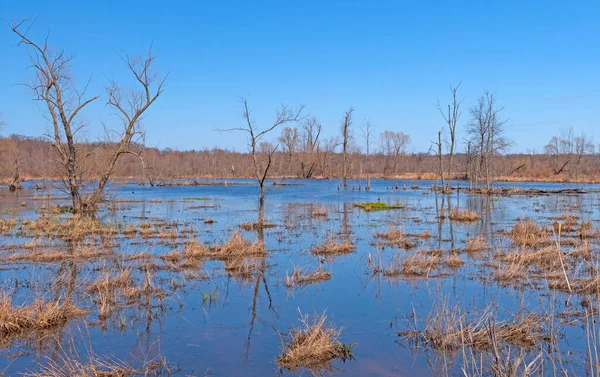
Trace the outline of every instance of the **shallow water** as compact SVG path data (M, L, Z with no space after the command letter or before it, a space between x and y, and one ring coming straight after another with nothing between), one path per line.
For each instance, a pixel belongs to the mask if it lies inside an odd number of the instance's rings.
M372 190L338 190L338 181L316 180L285 180L291 186L268 186L266 218L277 226L265 230L265 244L270 253L264 259L265 269L246 280L227 276L220 261L209 261L203 267L206 276L187 279L172 271L160 271L153 276L154 281L168 292L163 299L149 307L128 307L103 324L99 324L97 308L82 288L94 280L106 265L99 261L29 264L4 262L0 274L5 290L11 290L22 300L29 300L33 291L53 296L54 279L63 278L66 270L74 280L76 301L91 313L83 319L69 321L67 325L34 341L15 341L2 349L0 368L7 376L33 370L56 356L61 345L70 344L83 359L91 353L109 356L136 364L160 354L183 375L214 376L263 376L279 374L305 374L309 372L283 370L275 363L289 329L298 327L300 314L326 313L332 324L343 327L342 342L357 344L353 349L354 361L333 360L331 374L350 376L400 376L461 375L461 360L451 363L446 371L441 354L401 338L396 334L422 321L444 301L469 313L481 312L492 302L498 307L498 319L509 318L514 314L534 312L560 314L579 304L584 298L546 289L534 282L518 288L493 280L487 263L492 257L492 251L476 255L460 254L467 263L456 270L444 267L433 276L414 278L372 276L367 270L367 255L387 261L408 252L400 248L378 245L375 235L393 226L401 226L406 233L416 234L426 231L432 235L428 240L417 239L416 251L437 248L463 250L468 240L480 235L486 238L494 250L508 250L512 245L498 232L510 229L518 219L530 217L549 225L553 217L568 214L600 226L600 197L597 193L570 195L488 197L459 192L446 197L429 191L433 182L416 181L371 180ZM249 181L230 180L227 186L154 187L134 185L111 186L106 194L116 208L104 209L99 216L104 221L136 224L154 219L179 222L178 231L189 224L198 233L193 236L203 243L225 242L241 223L257 221L257 187ZM586 335L581 321L557 330L566 368L575 375L586 375ZM31 184L17 194L0 191L2 218L36 218L37 208L48 203L44 192L33 190ZM338 232L349 236L356 246L356 252L333 258L320 258L312 254L311 249ZM315 268L320 265L333 274L330 280L297 288L287 288L284 277L296 266ZM179 246L156 241L136 243L136 239L119 238L117 251L128 256L143 251L161 256ZM438 220L439 209L449 206L470 209L481 215L481 220L470 224ZM399 210L366 212L354 207L353 202L380 201L404 206ZM594 186L526 183L507 184L499 186L549 189ZM311 208L317 204L327 209L327 219L311 217ZM29 241L15 235L3 237L3 244L22 244ZM257 232L242 231L243 237L256 240ZM52 191L52 203L62 203L57 192ZM214 303L202 298L212 294ZM213 224L204 223L207 218L214 220Z

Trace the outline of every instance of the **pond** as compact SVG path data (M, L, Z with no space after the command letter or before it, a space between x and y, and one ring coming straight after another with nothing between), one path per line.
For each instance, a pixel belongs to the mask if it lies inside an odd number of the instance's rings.
M35 301L69 303L83 312L55 324L8 331L6 313L0 313L0 369L6 376L45 371L68 363L94 361L137 367L153 365L164 373L186 376L341 375L354 376L509 375L510 364L520 372L529 365L534 375L598 375L598 316L600 283L597 272L600 236L600 197L594 186L539 183L501 183L497 186L554 190L575 186L589 192L570 194L492 196L469 194L465 187L445 195L432 190L432 181L372 180L370 191L360 190L357 180L341 190L337 180L285 180L283 185L268 184L265 216L270 225L262 231L251 230L257 218L258 187L250 180L227 180L206 185L153 187L136 184L111 185L97 219L76 227L59 207L69 202L60 190L36 190L32 181L16 194L0 190L2 233L0 280L5 301L26 307ZM351 349L352 358L339 358L308 368L285 368L277 362L304 314L312 318L325 314L326 324L340 330L339 340ZM263 240L265 252L238 258L201 256L193 260L184 250L222 250L236 232L248 245ZM293 280L294 268L301 274L316 270L328 273L318 279ZM369 211L356 206L366 202L382 202L393 208ZM338 252L319 251L347 242L352 248ZM478 218L465 221L457 215L471 212Z

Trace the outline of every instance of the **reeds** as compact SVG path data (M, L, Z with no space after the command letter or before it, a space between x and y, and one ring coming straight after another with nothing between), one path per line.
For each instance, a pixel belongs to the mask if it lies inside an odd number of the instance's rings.
M479 237L469 239L467 240L467 244L465 248L465 251L469 253L479 252L485 250L489 248L489 244L487 242L482 236L477 236Z
M458 304L451 309L445 301L439 309L435 310L427 319L423 331L414 330L398 333L402 337L422 341L428 346L441 352L452 353L459 351L464 346L469 346L476 350L489 350L493 344L509 344L524 347L532 347L538 343L550 340L550 336L543 327L545 320L543 316L532 313L525 316L516 316L509 320L499 321L495 318L493 307L489 307L477 318L469 319L466 313L461 311Z
M62 325L72 318L79 317L88 313L85 310L81 309L68 301L64 302L54 301L50 302L46 302L41 299L37 299L28 305L14 305L12 297L4 291L0 295L0 336L7 336L29 330L43 330Z
M416 247L416 243L407 237L402 228L396 227L391 227L385 232L381 232L376 234L375 236L385 241L385 243L394 246L402 248L408 250Z
M335 237L330 237L320 245L313 248L312 253L316 255L330 256L333 255L341 255L348 254L354 252L356 248L354 244L347 240L341 240Z
M329 280L331 277L331 273L327 271L320 267L313 270L309 272L306 272L306 268L302 268L298 266L294 266L294 268L291 274L286 273L285 282L288 287L302 286L318 282Z
M480 219L480 216L476 213L470 210L464 210L456 208L455 208L450 211L448 216L451 220L461 222L472 222L476 221Z
M539 226L534 220L528 218L523 220L518 221L507 234L515 244L523 246L534 246L544 244L553 243L550 239L550 232L545 228Z
M319 315L315 315L311 321L308 316L301 313L301 328L291 330L289 343L284 348L282 354L278 357L277 362L279 365L287 369L292 370L303 367L309 370L322 368L327 366L330 361L337 358L344 360L353 359L351 351L354 345L344 345L339 339L341 333L341 329L336 328L331 325L325 324L327 319L325 314Z

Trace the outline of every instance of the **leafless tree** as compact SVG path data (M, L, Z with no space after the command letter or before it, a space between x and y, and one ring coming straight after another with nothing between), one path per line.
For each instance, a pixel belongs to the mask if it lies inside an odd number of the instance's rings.
M343 155L342 166L342 175L343 185L345 189L347 186L347 179L348 171L347 162L348 152L349 146L353 138L351 128L353 121L353 114L354 110L351 106L344 114L340 126L340 132L342 139L342 151Z
M402 157L406 156L408 147L410 144L410 136L401 132L397 132L386 130L380 134L381 151L385 157L386 155L386 161L384 167L385 172L392 161L392 173L395 174L398 172L398 166Z
M504 126L506 121L501 118L501 113L505 107L498 106L495 94L485 89L483 94L478 99L477 104L470 109L471 117L471 121L468 125L467 131L471 138L473 148L478 157L478 162L476 165L476 171L475 184L482 178L485 179L487 192L491 192L493 177L493 172L494 168L493 164L494 156L506 150L510 146L510 142L504 135Z
M337 137L333 136L327 139L323 139L319 144L317 149L317 153L318 157L319 167L323 175L328 178L332 177L331 170L331 159L340 143Z
M283 105L277 110L275 119L273 123L263 128L258 127L250 109L247 98L242 97L241 102L243 109L242 116L246 124L242 127L227 129L221 131L241 131L248 134L248 149L251 154L254 170L254 178L256 179L260 189L259 200L259 212L257 224L258 228L262 229L264 222L265 192L265 182L273 163L273 157L279 146L270 143L264 144L262 139L267 134L282 125L300 121L304 106L299 106L296 110Z
M438 161L437 174L440 178L442 190L445 190L444 165L443 167L443 152L442 133L441 129L437 134L437 141L432 141L432 147L430 148L430 152L432 151L437 157ZM437 184L437 177L436 179L436 186Z
M284 127L281 134L278 139L280 145L281 145L284 152L287 156L289 161L290 161L294 152L296 152L299 142L299 136L297 128L288 127Z
M584 156L595 153L595 148L593 140L584 133L578 136L575 136L572 126L566 130L562 130L560 136L553 136L544 148L546 153L551 158L550 162L553 170L556 175L568 171L571 178L578 179L582 163Z
M361 127L361 133L365 142L366 160L368 161L370 153L373 135L373 127L371 122L369 119L365 119ZM367 172L366 185L366 190L370 190L371 187L370 182L370 177Z
M455 86L450 86L450 90L452 97L452 104L447 105L447 113L442 107L438 98L436 103L436 107L444 119L444 120L447 125L449 136L449 140L447 140L446 144L449 157L449 162L447 175L448 177L448 186L450 186L452 178L452 172L454 165L454 156L456 144L456 134L457 124L461 114L460 109L463 100L458 100L457 95L458 90L461 84L459 81L459 84ZM442 178L442 186L443 184L443 176Z
M72 199L73 213L93 214L101 200L103 191L112 174L116 164L121 156L128 153L137 154L133 149L137 137L141 136L140 121L144 113L161 94L166 77L160 79L152 70L156 58L150 48L145 56L133 58L124 53L121 57L141 87L140 91L125 91L114 81L108 88L108 106L116 110L122 121L122 127L116 132L117 138L113 144L113 150L104 166L104 170L90 195L83 196L82 190L84 175L81 165L86 156L81 154L78 145L78 134L87 124L78 116L84 108L100 97L96 96L86 97L86 91L89 83L80 91L75 88L70 73L72 58L63 51L55 52L49 47L47 38L41 43L35 42L27 36L29 22L24 21L13 24L12 30L20 39L19 44L26 46L36 76L29 88L33 91L35 99L44 103L48 113L48 118L53 128L50 136L54 141L53 146L58 153L65 187Z
M322 126L315 117L308 117L301 123L301 146L303 154L303 158L301 162L301 176L304 178L311 178L318 163L318 157L317 152Z

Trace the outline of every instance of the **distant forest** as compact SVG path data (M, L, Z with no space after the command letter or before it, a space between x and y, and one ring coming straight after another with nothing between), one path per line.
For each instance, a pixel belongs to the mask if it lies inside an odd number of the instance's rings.
M140 156L124 155L118 162L112 179L143 179L158 185L162 181L178 179L235 178L254 178L252 154L219 149L183 151L143 147L138 145L136 149ZM570 182L600 182L600 155L592 148L570 150L558 137L551 140L542 153L518 154L503 154L495 157L493 177L497 180L519 181L524 180ZM348 178L371 177L425 179L437 179L439 168L439 157L432 153L407 153L407 144L394 144L392 135L383 133L382 137L391 143L381 143L367 155L356 146L350 149L347 159ZM279 139L279 147L273 155L272 167L269 176L273 178L338 178L342 176L343 155L338 142L334 139L312 143L297 136L296 142L285 144L286 134L293 131L285 127ZM56 150L48 139L12 135L0 138L0 179L8 183L18 171L21 179L60 179L63 175ZM78 145L81 155L86 157L81 162L82 179L96 179L102 174L104 163L114 148L110 143L87 143ZM454 161L453 179L468 180L470 160L474 157L466 153L456 153ZM268 150L273 145L262 145L261 148Z

